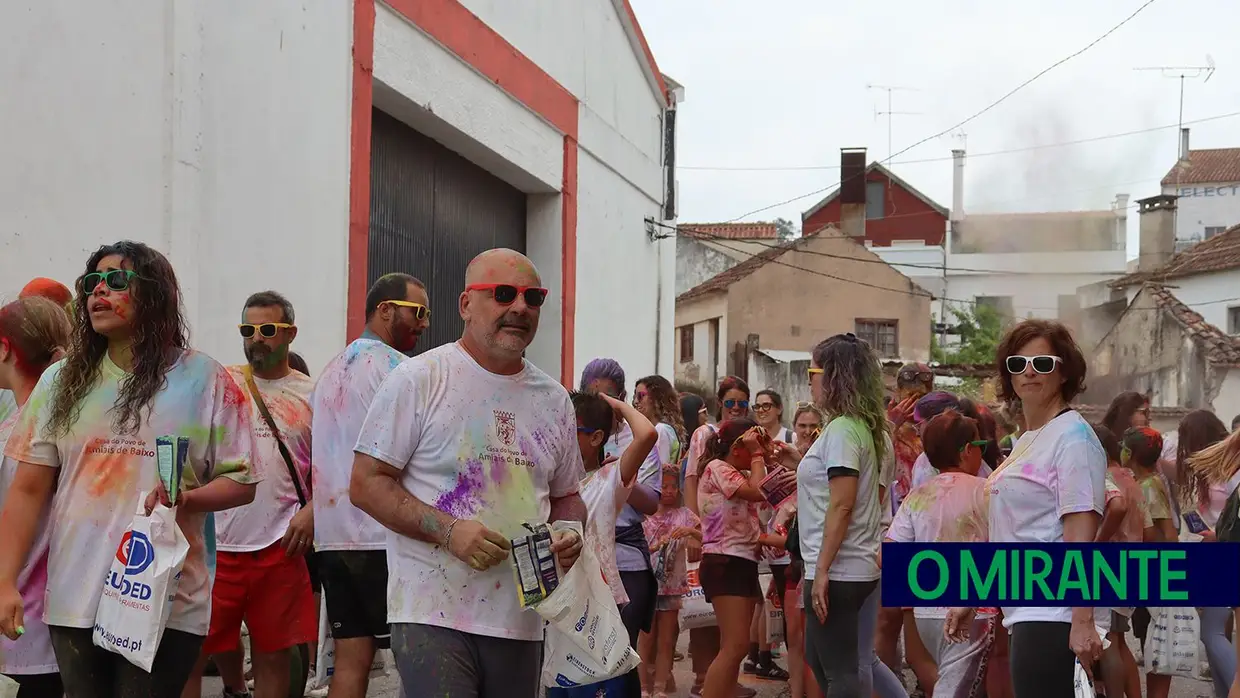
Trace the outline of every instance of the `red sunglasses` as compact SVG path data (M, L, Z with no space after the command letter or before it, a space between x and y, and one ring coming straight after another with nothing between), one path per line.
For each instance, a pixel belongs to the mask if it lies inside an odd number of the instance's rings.
M508 284L473 284L466 287L465 291L490 291L495 301L502 305L511 305L519 295L523 296L525 304L530 307L539 307L543 305L549 292L547 288L531 287L520 287Z

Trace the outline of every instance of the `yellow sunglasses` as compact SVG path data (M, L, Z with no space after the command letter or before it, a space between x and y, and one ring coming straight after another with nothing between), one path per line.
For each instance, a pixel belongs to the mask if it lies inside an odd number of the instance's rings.
M413 308L416 319L421 320L428 318L430 314L430 309L423 305L409 301L395 300L383 301L385 303L401 307Z
M268 338L274 337L279 329L287 329L295 326L288 323L272 323L250 324L245 323L237 325L241 336L246 339L254 337L256 332L263 337Z

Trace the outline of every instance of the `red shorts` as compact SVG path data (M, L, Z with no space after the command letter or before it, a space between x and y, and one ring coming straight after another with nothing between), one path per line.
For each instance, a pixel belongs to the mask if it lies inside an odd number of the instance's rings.
M241 649L240 629L243 619L247 625L253 652L274 653L305 643L313 643L317 638L316 609L307 566L304 557L288 558L278 541L263 550L252 552L218 552L212 599L210 628L202 652L209 655Z

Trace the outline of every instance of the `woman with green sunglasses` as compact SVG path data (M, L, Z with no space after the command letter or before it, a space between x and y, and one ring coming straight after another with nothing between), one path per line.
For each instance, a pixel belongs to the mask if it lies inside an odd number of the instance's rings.
M49 506L52 521L44 612L67 695L139 695L179 698L209 629L213 555L208 515L253 501L255 486L249 460L253 439L248 419L241 410L244 396L223 365L189 347L180 291L172 266L163 254L142 243L124 241L99 248L89 259L79 282L70 348L64 360L49 367L33 390L5 449L5 456L19 463L0 520L0 632L12 638L21 634L25 610L14 579L31 547L39 514ZM121 550L137 509L150 512L157 503L175 508L177 521L190 546L150 672L134 671L125 657L93 645L93 632L101 592L83 587L83 580L104 580ZM170 499L155 462L156 439L169 436L189 438L183 485Z

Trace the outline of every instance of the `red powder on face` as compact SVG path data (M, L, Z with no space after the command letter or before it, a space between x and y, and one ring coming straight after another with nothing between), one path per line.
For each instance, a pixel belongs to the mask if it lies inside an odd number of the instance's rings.
M46 298L62 306L67 305L73 298L72 292L65 286L54 280L42 276L29 281L19 294L19 298L38 297Z

